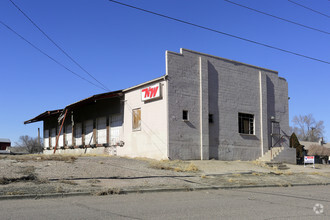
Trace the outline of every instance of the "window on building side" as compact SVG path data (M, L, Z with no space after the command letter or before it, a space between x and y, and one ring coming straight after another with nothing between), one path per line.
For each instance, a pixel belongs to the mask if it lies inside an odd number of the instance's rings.
M141 130L141 109L139 108L137 109L133 109L133 131L136 131Z
M246 134L254 134L254 115L250 114L242 113L238 113L238 123L239 133Z
M188 121L189 120L188 111L187 110L183 110L183 113L182 118L184 121Z
M213 114L209 114L208 121L209 119L209 123L213 123Z

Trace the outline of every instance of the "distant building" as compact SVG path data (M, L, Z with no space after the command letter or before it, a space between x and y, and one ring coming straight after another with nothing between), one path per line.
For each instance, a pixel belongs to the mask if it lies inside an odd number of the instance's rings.
M263 68L185 49L181 49L180 53L166 51L166 72L164 76L127 89L95 95L67 106L63 109L47 111L25 122L25 124L40 121L44 121L44 153L52 153L60 128L58 120L63 118L65 110L67 113L63 128L59 137L58 148L58 153L102 153L122 156L139 157L146 157L158 159L189 159L254 160L265 154L271 147L284 147L289 150L288 84L285 79L279 77L276 71ZM295 162L295 151L292 158Z
M11 142L10 139L4 138L0 138L0 150L6 150L6 148L11 146Z

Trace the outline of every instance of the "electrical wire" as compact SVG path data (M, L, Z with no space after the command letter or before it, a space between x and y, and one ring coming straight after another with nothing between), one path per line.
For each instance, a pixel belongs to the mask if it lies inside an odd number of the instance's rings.
M67 67L52 57L29 41L17 32L14 30L9 26L2 21L0 19L0 24L1 24L9 30L15 34L31 46L38 51L53 61L60 66L78 77L83 80L103 90L105 90L104 88L96 84L95 84L87 79L81 76L75 72L71 70Z
M31 19L28 15L11 0L9 0L16 8L18 10L36 27L46 38L50 41L65 55L74 63L82 70L92 78L103 87L104 90L109 91L111 90L108 88L102 83L98 80L90 73L84 68L75 60L63 49L47 34Z
M313 9L298 3L291 0L287 0L290 2L294 4L309 10L321 15L326 16L324 17L330 18L330 15L328 15Z
M269 16L274 18L280 20L293 24L299 26L312 30L320 32L326 34L330 35L330 32L329 32L312 27L296 22L283 18L270 14L269 14L265 12L260 11L256 9L248 7L249 6L242 5L228 0L224 0L224 1L235 5L240 7L248 9L255 12Z
M111 2L124 6L155 15L165 18L182 23L199 28L220 34L230 37L245 41L251 43L266 47L283 52L301 57L312 60L327 64L330 64L330 61L327 61L312 57L298 53L270 45L252 40L235 35L227 33L214 29L200 25L196 24L186 21L172 17L162 14L151 11L145 9L130 5L120 2L112 0L108 0Z

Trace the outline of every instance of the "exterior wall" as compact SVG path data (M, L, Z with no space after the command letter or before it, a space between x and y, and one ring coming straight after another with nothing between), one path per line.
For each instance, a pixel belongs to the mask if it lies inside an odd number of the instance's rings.
M281 130L288 133L288 88L285 80L278 77L277 72L197 52L182 49L180 54L167 51L166 56L167 73L168 77L169 135L169 157L173 159L207 159L208 157L223 160L252 160L257 158L267 151L271 145L271 115L280 122ZM254 135L248 135L238 133L238 113L254 114ZM189 121L182 121L182 110L189 110ZM208 114L213 114L213 123L208 123Z
M147 157L157 159L167 159L167 149L168 145L167 138L167 81L160 79L162 98L143 102L141 99L141 89L156 83L154 82L129 90L125 92L124 113L124 123L123 125L125 146L117 148L117 154L122 156L139 157ZM133 122L133 110L138 108L141 108L141 129L134 131L132 126Z
M113 143L114 144L110 136L111 134L111 122L114 117L118 118L122 118L123 110L121 98L111 98L109 99L104 99L76 109L69 112L68 113L59 138L58 149L62 148L64 150L68 148L100 147L105 145L110 147ZM53 116L44 121L44 149L51 149L55 147L56 139L60 129L57 120L57 116ZM117 121L116 128L121 127L123 123L118 124L118 119ZM117 137L116 139L116 143L120 141ZM113 154L115 154L115 150L113 150ZM119 133L123 132L120 129ZM115 149L115 146L111 147Z
M11 146L11 143L4 142L0 142L0 150L6 150L6 148Z

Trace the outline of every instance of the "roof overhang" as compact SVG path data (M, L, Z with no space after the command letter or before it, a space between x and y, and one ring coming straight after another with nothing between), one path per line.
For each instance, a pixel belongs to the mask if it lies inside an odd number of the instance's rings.
M59 110L55 110L47 111L39 115L34 118L31 119L24 122L24 124L27 124L36 122L41 121L51 116L58 115L60 115L62 113L63 109L57 109Z
M35 122L42 121L47 118L54 116L60 116L64 110L73 110L84 106L95 102L98 100L113 98L118 97L124 96L122 90L118 90L116 91L110 92L94 95L85 99L79 101L69 105L62 109L47 111L31 119L24 122L24 124L34 123Z

